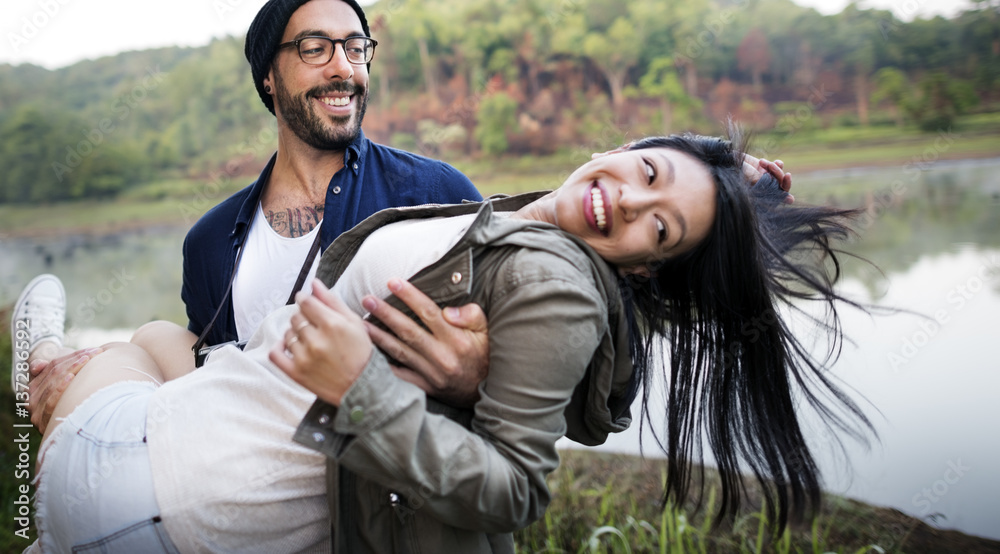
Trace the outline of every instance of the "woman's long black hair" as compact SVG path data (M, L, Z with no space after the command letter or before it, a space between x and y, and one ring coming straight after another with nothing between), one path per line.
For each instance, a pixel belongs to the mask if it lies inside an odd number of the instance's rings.
M786 195L768 175L751 187L741 168L746 145L736 128L730 130L731 140L691 135L648 138L626 146L627 150L662 147L684 152L708 167L716 186L717 209L710 234L692 250L674 259L649 264L652 277L628 276L619 283L631 325L631 353L635 367L634 394L642 391L642 425L666 431L655 435L669 462L663 501L685 499L692 486L693 461L701 461L701 441L707 440L721 475L721 501L716 522L735 515L747 495L740 470L750 470L761 485L770 526L779 533L790 519L814 518L821 501L819 473L799 423L797 404L804 399L830 424L859 438L873 427L863 413L827 376L826 369L839 355L842 338L836 303L856 304L833 291L841 270L834 242L851 234L847 222L857 211L785 203ZM794 298L823 302L826 316L814 320L830 339L830 349L823 361L813 357L778 312L781 304L795 311ZM660 350L664 337L669 351L669 372L665 392L665 422L655 421L649 407L653 364L664 363Z

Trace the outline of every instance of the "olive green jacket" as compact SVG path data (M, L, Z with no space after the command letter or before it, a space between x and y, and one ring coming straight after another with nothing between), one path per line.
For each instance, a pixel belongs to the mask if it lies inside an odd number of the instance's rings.
M447 553L514 552L511 532L526 526L542 516L551 498L544 479L560 463L555 443L563 435L586 445L602 444L609 433L623 431L630 423L628 385L632 372L624 315L614 270L581 241L549 224L494 216L493 211L514 211L540 196L536 193L472 204L402 208L380 211L337 239L323 255L317 275L328 286L337 280L367 235L380 226L403 219L478 213L473 225L442 259L420 271L410 281L442 305L480 304L489 319L489 376L479 385L480 399L471 411L453 408L426 396L419 388L395 377L385 356L377 351L342 400L340 408L317 400L297 430L295 440L328 456L328 492L335 553ZM394 297L389 302L405 309Z

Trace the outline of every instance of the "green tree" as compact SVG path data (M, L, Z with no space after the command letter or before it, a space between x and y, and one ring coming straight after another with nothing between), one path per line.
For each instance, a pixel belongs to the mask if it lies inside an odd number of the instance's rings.
M72 155L71 164L78 165L82 159L75 152L76 137L71 137L56 127L51 117L46 116L41 108L29 104L21 106L6 122L0 132L0 164L5 168L0 174L0 201L14 203L42 202L62 199L68 197L68 187L63 175L53 171L54 164L63 162L68 155Z
M921 82L920 87L921 96L912 105L912 112L914 117L925 131L937 131L951 128L957 116L966 112L979 102L972 85L967 81L952 78L945 71L935 71L928 74Z
M453 3L438 0L430 1L406 0L395 12L389 26L394 32L394 39L399 46L412 48L417 54L417 61L423 85L428 96L436 102L439 98L438 86L440 77L436 67L445 49L443 45L448 44L440 35L449 33L449 18L463 11Z
M839 53L839 57L847 67L849 77L853 83L855 102L859 122L866 127L869 122L869 77L876 64L875 40L882 40L880 21L871 11L861 10L854 4L849 4L838 16L837 28L839 33L834 37Z
M631 9L622 15L620 4L603 0L592 0L581 5L579 12L566 14L555 29L552 41L554 53L578 57L582 54L601 74L607 83L614 112L619 115L624 105L626 78L630 70L640 61L643 52L645 24L633 20Z
M494 156L502 154L506 151L509 145L507 137L507 133L515 129L517 124L517 102L507 94L503 92L498 92L484 98L479 104L478 115L478 122L475 129L475 137L484 152L489 155Z
M112 197L141 181L146 176L145 161L137 147L111 143L98 148L91 155L84 157L77 171L77 176L72 181L68 193L71 198L105 198Z
M629 70L637 63L641 52L642 37L636 37L634 30L636 26L624 17L618 17L606 32L594 32L588 33L584 40L583 51L603 73L610 87L612 103L616 113L620 113L624 105L624 94L625 80Z
M657 99L660 105L662 121L662 133L667 134L672 132L674 113L676 109L686 110L691 112L700 111L702 104L700 100L688 95L680 81L673 59L666 57L661 57L653 60L646 72L640 79L637 93L647 97Z
M910 101L910 84L906 75L896 67L884 67L874 74L873 80L874 88L871 97L871 103L877 105L884 101L888 103L899 128L904 125L903 115L907 108Z
M749 17L734 17L734 23L745 21L750 29L757 29L763 32L767 41L770 60L765 68L775 86L792 83L803 62L803 57L809 57L803 39L806 34L798 25L807 9L786 0L757 0L749 7L750 11ZM769 31L781 29L781 32Z
M673 38L674 48L672 54L676 64L683 70L683 80L686 93L693 97L698 96L698 78L699 66L703 64L705 57L726 29L721 26L710 28L705 24L713 10L706 0L693 0L681 2L665 2L656 4L665 4L667 28Z
M986 101L994 101L1000 91L1000 0L972 0L977 8L960 15L956 23L962 27L960 35L963 40L963 52L971 67L972 76L976 82L977 89Z

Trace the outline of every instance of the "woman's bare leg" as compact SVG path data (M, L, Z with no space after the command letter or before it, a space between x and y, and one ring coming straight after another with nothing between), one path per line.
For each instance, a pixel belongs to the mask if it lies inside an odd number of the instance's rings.
M164 378L168 381L189 373L195 369L194 362L194 355L191 349L197 339L195 335L185 328L173 323L165 321L155 321L146 324L139 328L132 337L130 342L143 348L151 357L159 368Z
M49 421L43 439L44 441L58 425L66 417L85 400L97 391L114 383L125 381L148 381L160 384L164 383L164 376L151 356L140 347L129 343L112 343L104 346L105 351L97 355L86 364L69 384L59 400Z

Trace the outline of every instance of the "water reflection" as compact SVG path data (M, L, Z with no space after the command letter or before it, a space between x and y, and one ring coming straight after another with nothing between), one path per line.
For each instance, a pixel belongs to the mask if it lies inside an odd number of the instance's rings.
M962 245L977 245L981 247L1000 247L1000 159L988 164L981 162L966 162L968 167L958 164L948 167L937 168L917 181L894 187L893 183L901 182L898 173L883 171L872 173L882 178L873 182L871 175L864 180L874 187L864 194L848 192L827 199L843 205L865 206L869 209L860 219L861 237L847 249L874 262L886 273L906 271L921 257L953 251ZM881 276L866 264L847 261L847 274L860 278L871 291L879 291Z
M183 229L151 229L99 237L85 236L0 241L0 255L5 261L0 270L0 304L13 303L24 285L35 275L46 272L56 274L63 280L68 296L67 329L98 328L134 328L153 319L167 319L186 325L186 316L180 298Z
M1000 373L995 348L1000 338L1000 250L958 243L954 251L924 256L906 271L889 273L887 292L880 302L888 305L903 306L930 317L921 318L906 314L873 318L856 311L845 311L842 322L857 344L846 348L834 372L862 395L881 413L871 410L882 441L869 453L848 443L850 467L825 451L822 462L830 489L897 508L912 515L934 520L941 526L958 528L978 535L1000 538L1000 442L993 427L1000 418L1000 406L993 392L1000 388ZM845 282L844 290L861 293L861 281Z

